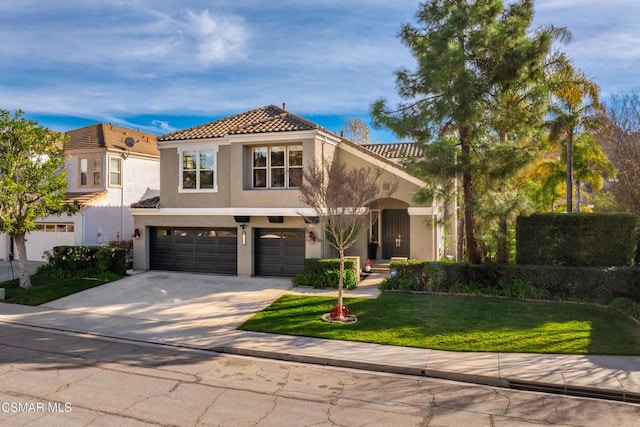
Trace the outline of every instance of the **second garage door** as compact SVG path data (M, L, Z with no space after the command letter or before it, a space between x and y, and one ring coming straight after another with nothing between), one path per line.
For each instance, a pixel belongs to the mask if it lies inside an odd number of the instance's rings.
M255 265L256 275L261 276L293 276L304 272L305 246L305 230L269 229L257 229L255 235Z
M150 256L150 268L154 270L164 270L226 274L237 274L237 230L233 228L168 228L159 227L151 229Z

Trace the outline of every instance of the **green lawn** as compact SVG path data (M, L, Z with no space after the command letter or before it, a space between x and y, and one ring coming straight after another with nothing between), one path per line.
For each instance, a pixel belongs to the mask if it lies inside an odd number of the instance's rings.
M34 288L26 290L19 288L17 280L0 283L0 287L5 288L5 302L35 306L100 285L109 282L106 280L84 278L51 278L38 275L34 275L30 277Z
M285 295L242 325L239 329L280 334L295 335L454 351L556 353L567 354L640 355L640 326L628 318L608 308L580 304L541 302L526 302L492 298L439 295L422 295L395 293L384 293L377 299L345 299L345 303L358 318L355 324L334 324L321 321L320 317L336 304L336 298Z

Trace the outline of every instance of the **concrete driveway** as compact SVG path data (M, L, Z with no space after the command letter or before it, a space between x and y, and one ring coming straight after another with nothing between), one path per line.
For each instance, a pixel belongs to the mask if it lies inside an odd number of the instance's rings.
M166 342L206 347L226 336L230 338L236 333L235 328L259 311L266 307L292 286L291 278L242 278L231 276L196 274L159 271L148 271L59 299L37 307L23 307L7 304L1 308L15 320L26 324L41 325L63 330L94 333L109 336L156 342Z

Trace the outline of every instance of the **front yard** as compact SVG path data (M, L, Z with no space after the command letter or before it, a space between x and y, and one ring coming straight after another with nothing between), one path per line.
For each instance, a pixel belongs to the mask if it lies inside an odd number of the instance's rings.
M516 301L496 298L395 293L384 293L377 299L345 299L345 303L358 318L358 323L339 325L322 322L320 316L330 311L336 303L336 298L285 295L242 325L240 329L262 332L364 342L465 352L511 352L614 355L640 355L640 326L628 317L608 308L590 305L569 303Z
M0 283L0 288L5 288L5 302L12 303L35 306L94 287L110 282L109 278L97 279L99 278L82 278L78 277L72 278L55 278L37 274L31 276L33 288L27 290L19 288L18 279Z

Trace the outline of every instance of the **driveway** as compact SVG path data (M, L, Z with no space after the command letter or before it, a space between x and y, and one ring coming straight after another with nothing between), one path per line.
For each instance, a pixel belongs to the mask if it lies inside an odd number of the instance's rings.
M276 299L292 286L291 278L242 278L233 276L211 275L158 271L150 271L134 275L35 307L23 307L5 304L0 308L0 312L17 322L34 325L45 325L52 328L146 341L172 343L207 347L225 337L231 338L236 333L235 328Z

